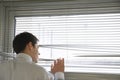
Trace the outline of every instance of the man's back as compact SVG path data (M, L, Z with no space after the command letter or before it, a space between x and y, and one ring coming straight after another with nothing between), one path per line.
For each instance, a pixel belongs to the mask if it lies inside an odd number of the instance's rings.
M49 78L48 74L45 69L40 66L36 65L35 63L31 62L28 60L24 59L24 57L20 57L20 58L17 59L19 60L14 60L8 61L1 63L0 64L0 80L49 80Z

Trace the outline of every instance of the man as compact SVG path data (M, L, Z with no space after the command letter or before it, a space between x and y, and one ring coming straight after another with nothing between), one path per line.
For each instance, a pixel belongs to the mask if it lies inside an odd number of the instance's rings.
M51 74L48 72L42 67L35 64L36 62L37 64L38 59L38 55L39 55L38 51L39 45L37 44L38 40L33 34L26 32L24 32L19 34L14 38L13 43L13 48L17 55L17 57L13 60L8 61L0 64L0 80L51 80L52 78ZM55 79L56 80L64 80L64 59L57 59L51 67L51 73L54 75Z

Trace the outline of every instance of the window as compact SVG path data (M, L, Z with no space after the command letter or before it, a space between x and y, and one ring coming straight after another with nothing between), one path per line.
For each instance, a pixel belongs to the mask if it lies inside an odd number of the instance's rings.
M57 58L64 57L65 61L66 71L75 72L88 72L115 73L119 73L120 71L119 69L120 65L120 14L118 13L114 13L110 14L106 13L107 14L96 14L76 15L70 15L50 16L41 16L21 17L15 17L16 21L16 25L15 34L17 34L21 32L26 31L30 32L37 36L40 42L41 46L39 50L40 54L41 53L40 57L43 60L39 62L39 64L44 66L45 67L49 70L51 62L55 59Z

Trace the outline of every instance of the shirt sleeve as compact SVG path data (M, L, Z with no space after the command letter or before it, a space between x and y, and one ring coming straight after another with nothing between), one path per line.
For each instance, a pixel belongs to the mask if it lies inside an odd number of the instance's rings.
M64 73L62 72L56 72L54 76L53 74L49 72L48 74L49 76L49 80L65 80L64 75Z
M65 80L64 75L64 73L62 72L56 72L54 76L54 79L57 80Z

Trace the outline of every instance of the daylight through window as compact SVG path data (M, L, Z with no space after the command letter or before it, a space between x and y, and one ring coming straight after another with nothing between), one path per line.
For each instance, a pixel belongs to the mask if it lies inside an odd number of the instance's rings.
M41 55L39 56L41 61L39 64L42 65L48 69L50 68L50 65L53 60L64 56L65 60L66 71L85 72L106 72L113 73L113 72L117 73L119 68L120 68L120 15L119 13L115 13L113 14L98 14L78 15L70 15L50 16L38 16L32 17L15 17L16 21L15 35L21 32L26 31L33 33L39 39L39 43L41 46L39 50L39 51Z

